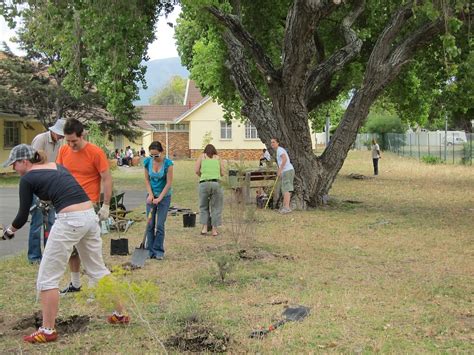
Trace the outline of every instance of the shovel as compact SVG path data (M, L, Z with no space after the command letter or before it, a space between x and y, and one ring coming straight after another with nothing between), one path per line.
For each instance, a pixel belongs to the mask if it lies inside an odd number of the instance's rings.
M293 321L301 321L309 315L310 311L309 307L301 306L294 307L290 307L286 308L282 314L282 319L270 325L267 329L263 329L252 331L249 337L252 338L262 339L264 337L270 332L274 330L288 322Z
M155 205L148 215L146 228L145 229L144 236L142 241L138 248L135 248L135 249L132 255L132 259L131 264L132 268L140 268L144 267L145 263L145 261L148 257L148 250L145 248L146 242L147 231L153 216L155 214L157 206Z
M272 197L275 187L277 184L279 177L277 176L273 185L269 196L268 195L268 199L264 207L264 209L267 209L269 203L271 198L272 198Z

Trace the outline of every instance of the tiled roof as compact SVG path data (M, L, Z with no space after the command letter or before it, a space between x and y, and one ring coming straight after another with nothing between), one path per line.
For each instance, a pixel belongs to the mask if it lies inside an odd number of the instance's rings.
M145 130L149 130L153 131L154 129L155 128L148 123L142 120L139 120L134 123L134 124L139 127Z
M141 116L142 120L147 121L172 121L186 111L188 108L187 106L179 105L149 105L145 106L137 106L137 108L141 109Z
M188 80L187 85L184 103L187 108L189 109L191 108L200 102L203 98L199 90L196 86L193 80Z

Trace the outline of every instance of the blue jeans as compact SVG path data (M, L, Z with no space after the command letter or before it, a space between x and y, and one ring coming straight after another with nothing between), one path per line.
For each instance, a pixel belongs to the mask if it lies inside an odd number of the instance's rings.
M29 262L36 262L41 261L42 256L41 247L41 239L43 219L43 214L40 208L36 207L31 213L31 220L29 233L28 248L28 254L27 254ZM48 234L55 220L55 209L51 206L49 210L48 217L48 225L45 231L46 236ZM37 206L39 202L38 196L34 196L32 206Z
M171 195L167 195L154 209L155 205L147 204L146 208L147 216L148 216L151 209L151 219L147 226L147 245L149 252L149 257L163 257L164 255L165 224L168 212L169 207L171 202Z

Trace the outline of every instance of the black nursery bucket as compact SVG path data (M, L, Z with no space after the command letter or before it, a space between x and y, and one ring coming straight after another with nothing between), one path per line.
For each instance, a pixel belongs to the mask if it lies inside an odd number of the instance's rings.
M196 221L196 214L194 213L186 213L184 214L183 215L183 227L187 228L190 227L195 227Z
M111 239L111 255L128 255L129 253L128 243L128 239L124 238L119 238L121 239Z

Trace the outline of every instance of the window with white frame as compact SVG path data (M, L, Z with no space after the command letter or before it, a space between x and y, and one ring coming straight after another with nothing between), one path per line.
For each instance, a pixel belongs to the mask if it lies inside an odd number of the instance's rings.
M20 144L20 122L12 121L5 121L4 124L4 147L6 148L10 148Z
M163 123L160 123L156 124L151 124L156 131L165 131L165 124Z
M221 121L220 124L221 131L220 138L223 139L232 139L232 123L228 123L225 121Z
M258 133L256 127L250 122L246 122L245 127L245 139L258 139Z
M169 130L172 131L184 131L182 132L188 131L188 125L186 124L170 124L169 126Z

